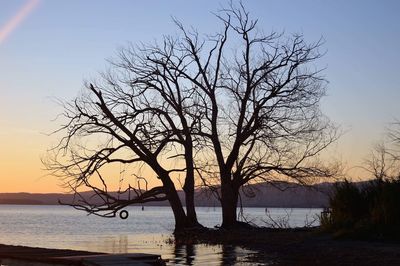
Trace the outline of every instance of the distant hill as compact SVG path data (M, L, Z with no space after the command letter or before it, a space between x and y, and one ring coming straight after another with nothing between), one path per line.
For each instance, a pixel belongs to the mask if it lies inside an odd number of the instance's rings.
M5 204L22 205L43 205L43 202L38 200L30 199L11 198L10 198L6 198L4 199L0 199L0 204Z
M70 202L73 197L71 194L53 193L0 193L0 204L10 204L33 205L59 205L58 200Z
M287 183L276 183L272 185L268 183L259 183L261 184L251 185L248 190L254 192L255 196L251 197L244 195L253 193L241 193L241 198L243 206L248 207L302 207L306 208L315 207L323 207L328 205L329 195L333 185L332 183L324 183L308 187L294 185ZM59 200L65 203L72 202L73 194L52 193L36 194L28 193L0 193L0 204L43 205L58 205ZM219 201L211 195L209 191L201 190L197 190L195 196L196 206L207 206L211 207L220 205ZM148 206L167 206L169 202L151 202L143 205ZM183 191L178 191L180 197L184 201L184 195ZM83 192L84 195L90 196L92 192Z
M251 193L241 193L241 200L244 207L284 207L292 208L300 207L298 208L323 207L328 206L329 194L333 186L331 183L324 183L308 187L285 183L276 183L272 185L268 183L259 183L261 184L251 185L247 190ZM219 201L213 197L205 196L210 193L200 192L196 193L196 205L201 206L220 206ZM246 194L254 194L253 197L246 196Z

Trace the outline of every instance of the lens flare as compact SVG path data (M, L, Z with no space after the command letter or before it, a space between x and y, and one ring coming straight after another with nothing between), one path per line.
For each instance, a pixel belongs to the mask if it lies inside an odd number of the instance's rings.
M2 26L0 28L0 44L2 44L6 39L20 24L33 10L38 4L40 0L28 0L18 11L13 17Z

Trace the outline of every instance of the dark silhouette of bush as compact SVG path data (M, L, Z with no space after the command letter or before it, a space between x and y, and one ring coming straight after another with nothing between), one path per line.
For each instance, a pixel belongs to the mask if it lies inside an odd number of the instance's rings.
M334 227L345 228L351 227L358 221L362 219L367 215L366 211L367 207L363 195L362 191L359 190L355 184L346 180L343 182L335 184L334 189L333 197L330 198L331 215L330 219L332 224Z
M346 180L335 185L330 200L330 213L329 217L321 217L321 226L324 230L333 232L338 236L347 236L359 238L400 238L400 178L388 180L377 179L364 184L353 183Z
M380 181L376 182L375 187L376 192L374 200L372 203L370 215L373 223L387 228L390 227L394 228L400 226L400 179L389 181Z

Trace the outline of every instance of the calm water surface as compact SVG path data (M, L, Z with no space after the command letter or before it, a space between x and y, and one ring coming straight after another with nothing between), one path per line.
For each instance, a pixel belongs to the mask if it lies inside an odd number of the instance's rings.
M163 259L169 260L168 265L221 265L246 264L246 258L252 251L228 245L221 246L199 245L192 245L188 246L171 244L168 240L171 236L174 226L173 215L169 207L146 207L143 212L140 207L128 207L129 217L125 221L118 218L103 218L92 215L88 216L84 213L67 206L35 206L13 205L0 205L0 243L5 244L52 248L57 248L81 250L115 253L141 252L146 253L161 254ZM306 220L311 221L322 209L292 209L268 208L270 216L278 220L290 214L289 222L291 226L304 226ZM198 209L198 219L204 226L213 227L221 223L221 208L203 207ZM264 225L267 218L264 208L244 208L244 216L250 221L258 225Z

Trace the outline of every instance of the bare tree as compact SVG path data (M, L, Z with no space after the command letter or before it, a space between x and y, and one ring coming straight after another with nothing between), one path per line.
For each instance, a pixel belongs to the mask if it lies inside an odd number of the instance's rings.
M198 107L191 87L182 82L179 72L175 69L185 68L185 55L179 52L175 40L166 37L161 45L150 45L139 47L129 47L120 51L118 58L112 62L113 69L102 75L101 81L94 85L86 84L89 94L84 94L73 102L64 104L66 123L56 132L63 132L64 135L57 146L53 148L53 153L44 161L47 168L55 174L66 178L66 183L76 194L76 201L70 205L95 214L107 217L115 216L116 212L127 205L155 201L168 200L175 215L176 231L187 227L198 226L194 203L194 172L193 151L195 143L192 139L193 125L198 123L199 115L193 115ZM151 169L163 183L158 187L141 189L139 180L146 180L145 177L135 175L136 179L128 180L124 189L120 187L116 194L108 190L108 183L102 171L111 164L135 165L138 170L144 165ZM184 173L185 177L183 186L186 196L186 215L184 211L172 178L175 173ZM94 199L85 199L79 192L82 187L91 189L98 203L92 203ZM138 178L138 186L134 186Z
M307 45L302 35L293 35L286 38L275 32L265 35L256 29L257 21L250 19L249 14L242 5L236 7L231 4L228 9L223 10L218 16L224 27L222 32L202 41L196 32L186 30L182 25L178 24L184 36L183 43L187 53L192 58L195 70L195 75L182 72L198 89L199 98L202 102L205 118L201 120L197 134L206 140L202 151L206 160L202 163L197 162L200 176L204 184L212 188L219 193L223 214L223 227L230 227L237 224L237 208L240 188L252 182L277 180L284 178L301 183L309 183L317 178L333 176L335 168L324 166L318 159L318 155L338 138L336 127L320 112L319 103L325 92L325 81L320 70L312 64L322 56L319 50L321 41ZM216 176L218 181L213 183Z
M213 35L202 37L194 30L187 30L180 22L175 21L181 33L180 37L165 37L160 44L129 47L120 51L118 59L112 61L112 70L102 76L102 81L87 86L90 93L65 106L67 122L60 130L65 134L54 151L59 151L46 163L49 169L67 178L78 196L80 186L90 187L104 203L101 208L83 204L74 204L91 212L109 210L113 216L122 206L153 200L168 199L174 212L177 229L198 224L194 206L195 172L204 183L218 192L223 212L223 227L231 227L237 223L236 208L238 204L239 189L253 182L281 179L285 177L301 183L310 182L311 178L332 176L331 168L323 166L318 159L318 154L337 138L336 129L328 119L323 116L319 108L319 103L325 92L325 82L320 70L312 64L322 56L318 50L322 42L307 44L302 35L293 35L286 38L275 32L265 35L256 29L257 20L251 20L248 13L241 4L238 8L232 5L217 14L223 30ZM109 192L101 172L102 168L114 163L128 165L144 165L151 169L162 182L162 186L148 190L129 185L118 193L125 196L124 201ZM178 196L172 177L178 173L185 174L186 215ZM96 140L95 134L101 137L102 143L85 142L84 139ZM104 188L90 182L96 176Z
M375 145L369 157L366 161L366 167L362 168L366 170L378 181L391 180L395 180L400 178L400 122L396 121L396 122L391 124L391 126L387 129L387 133L384 139L381 143Z

